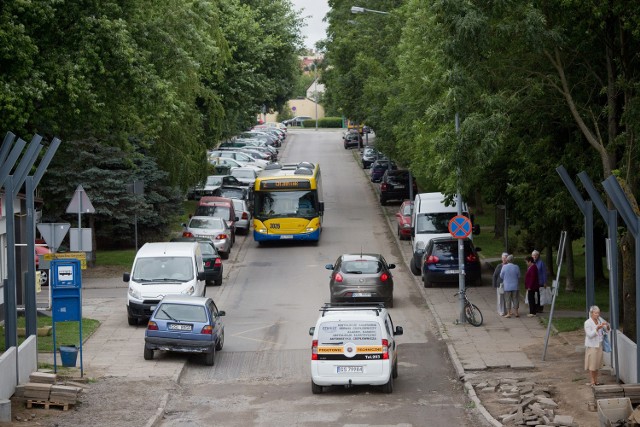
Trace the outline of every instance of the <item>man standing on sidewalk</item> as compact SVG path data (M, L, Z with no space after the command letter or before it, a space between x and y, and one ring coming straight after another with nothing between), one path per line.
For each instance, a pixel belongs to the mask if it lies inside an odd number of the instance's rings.
M501 257L501 262L495 269L493 275L493 286L496 290L497 298L497 311L500 316L504 316L506 313L504 295L504 287L499 285L502 281L500 275L503 265L507 264L507 259L508 253L504 252Z

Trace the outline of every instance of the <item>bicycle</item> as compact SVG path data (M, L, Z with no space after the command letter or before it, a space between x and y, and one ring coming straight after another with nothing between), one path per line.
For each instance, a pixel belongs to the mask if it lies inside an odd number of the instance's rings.
M466 294L466 289L453 294L454 296L463 295L464 301L464 314L467 322L476 327L482 326L483 321L483 316L481 312L477 306L471 303Z

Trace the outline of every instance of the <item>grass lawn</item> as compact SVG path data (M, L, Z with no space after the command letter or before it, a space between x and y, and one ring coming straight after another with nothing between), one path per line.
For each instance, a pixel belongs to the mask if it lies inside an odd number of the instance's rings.
M553 318L552 324L558 332L568 332L582 329L584 325L586 318ZM545 327L548 325L548 317L540 317Z
M62 345L72 345L79 346L79 322L56 322L56 344L58 347ZM83 318L82 325L83 342L90 337L100 324L98 320ZM46 336L37 338L37 342L38 352L53 352L53 334ZM51 317L45 316L37 316L37 322L38 328L52 326L52 321ZM5 351L5 329L3 325L0 328L0 351ZM18 316L17 323L18 328L25 328L25 316ZM18 346L24 341L26 337L18 337Z

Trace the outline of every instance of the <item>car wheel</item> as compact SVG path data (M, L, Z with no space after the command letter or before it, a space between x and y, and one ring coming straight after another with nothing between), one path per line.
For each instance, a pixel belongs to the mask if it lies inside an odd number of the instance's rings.
M224 259L228 259L230 254L230 248L228 252L220 252L221 258Z
M396 359L392 369L392 376L394 379L398 377L398 365L397 356Z
M208 286L213 286L215 285L215 281L207 280L205 282L207 287Z
M40 286L47 286L49 283L48 274L48 270L38 270L40 273Z
M394 301L392 296L391 299L390 299L385 302L385 306L388 308L393 308L394 306Z
M145 345L144 352L144 359L147 360L152 360L153 358L154 351L153 350L148 348Z
M433 287L433 283L432 282L428 280L426 276L424 276L422 277L423 283L425 288L429 288Z
M222 278L218 279L214 281L214 286L221 286L222 284Z
M128 325L131 326L137 326L138 324L138 319L136 317L128 316L127 321L128 319Z
M422 275L420 269L415 265L415 261L413 258L410 263L410 269L412 273L416 276Z
M323 386L322 386L315 384L312 380L311 385L312 393L315 394L321 394L323 391Z
M220 335L220 337L215 347L217 351L222 350L224 345L224 330Z
M381 196L380 199L380 204L384 206L386 203L386 199Z
M389 394L393 392L394 382L393 375L390 375L388 382L383 385L382 386L382 390L385 394Z
M211 352L205 353L205 364L208 366L212 366L214 365L216 349L215 351L215 347Z

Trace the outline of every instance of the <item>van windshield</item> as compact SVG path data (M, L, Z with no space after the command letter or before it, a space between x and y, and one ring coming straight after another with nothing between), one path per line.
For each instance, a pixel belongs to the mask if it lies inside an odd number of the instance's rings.
M320 345L342 345L348 343L352 343L358 345L379 345L381 341L381 331L378 323L370 321L328 321L321 324L318 334L318 340Z
M448 225L450 220L458 214L455 212L443 212L439 213L428 213L418 214L416 218L415 233L418 234L432 234L449 233Z
M194 276L194 269L191 257L150 257L148 258L137 258L132 276L132 280L142 283L157 282L184 282L193 280Z

